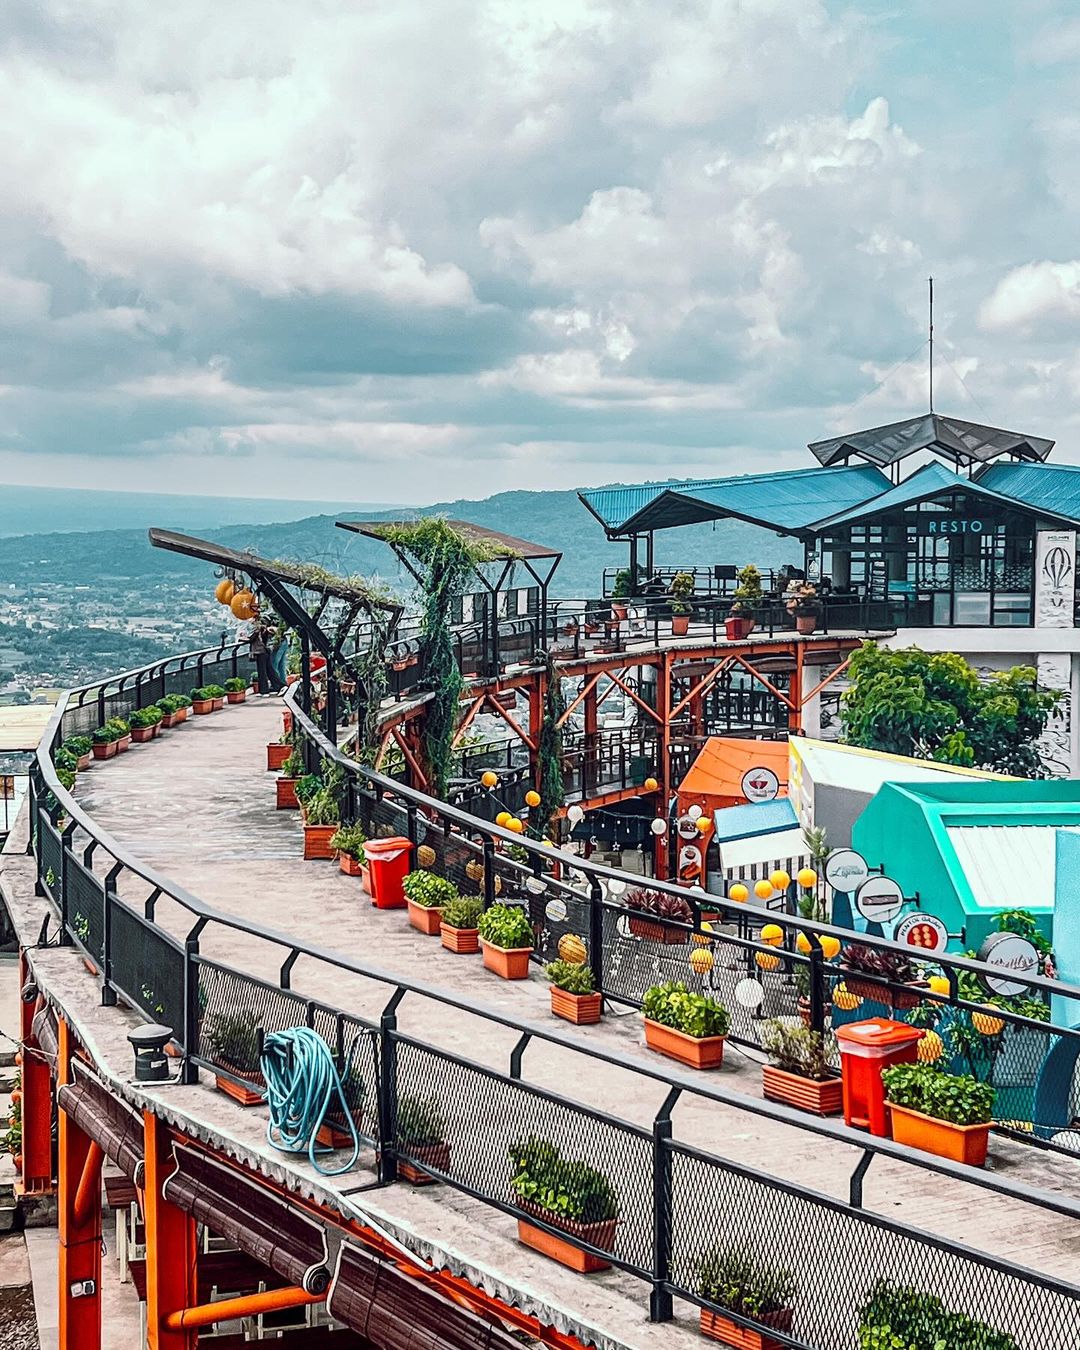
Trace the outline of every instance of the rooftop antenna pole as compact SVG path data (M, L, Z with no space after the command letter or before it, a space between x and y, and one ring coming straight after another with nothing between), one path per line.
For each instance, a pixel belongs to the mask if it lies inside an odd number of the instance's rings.
M934 326L933 322L934 300L934 288L933 277L928 278L929 290L929 411L933 414L934 408L933 387L934 365Z

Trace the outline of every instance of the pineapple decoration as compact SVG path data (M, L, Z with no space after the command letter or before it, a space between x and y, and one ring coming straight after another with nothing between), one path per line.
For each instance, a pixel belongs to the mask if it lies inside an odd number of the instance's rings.
M584 942L576 933L567 933L560 938L557 947L559 957L569 964L580 965L585 962L587 955L587 950Z
M422 844L417 850L417 863L421 869L430 869L435 865L436 859L436 854L434 849L430 845Z
M482 863L475 859L470 859L465 866L465 871L466 875L471 881L479 883L483 879L484 873L484 868Z

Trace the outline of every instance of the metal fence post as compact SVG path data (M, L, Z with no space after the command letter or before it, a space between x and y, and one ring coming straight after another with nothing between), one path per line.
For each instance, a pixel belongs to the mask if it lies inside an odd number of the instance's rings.
M383 1185L397 1179L396 1130L397 1106L397 1062L395 1034L397 1027L396 1011L405 994L405 989L397 988L381 1013L379 1027L380 1049L380 1072L378 1076L378 1104L379 1140L378 1179Z
M482 840L484 860L484 876L483 880L484 898L484 909L488 908L494 904L496 899L495 882L495 869L494 865L495 853L494 843L491 838L485 836Z
M824 1035L826 998L825 993L825 969L824 954L817 934L810 933L809 938L811 949L809 955L810 984L809 990L811 1030Z
M123 864L117 862L109 871L103 883L103 936L102 965L103 981L101 995L102 1006L115 1006L117 999L112 980L112 915L113 905L118 902L116 890L116 881L123 869Z
M590 877L588 958L596 991L603 993L603 892L598 878L594 875Z
M181 1082L185 1084L196 1084L199 1080L199 1072L195 1057L199 1051L199 1035L202 1010L201 1005L198 956L199 952L199 937L207 922L207 918L200 918L185 939L184 954L183 1045L184 1055L181 1068Z
M76 826L75 820L69 820L60 835L61 859L61 871L59 880L60 890L60 908L62 925L66 930L69 908L68 902L69 886L69 861L72 853L71 842Z
M650 1320L654 1322L670 1321L673 1316L672 1296L669 1285L672 1242L672 1187L670 1142L672 1137L671 1113L682 1092L682 1088L672 1087L653 1122L653 1256L652 1291L650 1297Z

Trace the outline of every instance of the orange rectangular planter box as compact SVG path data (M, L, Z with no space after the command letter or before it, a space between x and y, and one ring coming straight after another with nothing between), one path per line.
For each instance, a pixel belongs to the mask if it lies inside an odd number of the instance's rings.
M667 945L683 945L689 941L690 934L688 929L666 925L658 921L632 915L629 919L629 932L634 936Z
M303 855L306 860L331 860L334 856L334 851L331 846L331 840L338 829L338 825L318 825L304 824L304 848Z
M276 809L298 809L299 804L294 790L299 779L279 777L276 781Z
M441 927L441 919L442 911L441 907L426 907L409 900L408 905L409 920L412 927L427 935L439 936Z
M702 1069L718 1068L722 1065L725 1037L721 1036L696 1038L646 1018L645 1023L646 1044L650 1048L691 1067Z
M338 854L339 870L346 875L355 876L361 876L364 869L362 864L350 854L339 852Z
M842 1079L838 1077L819 1081L788 1072L766 1063L763 1067L763 1095L768 1100L786 1103L799 1109L822 1116L839 1115L843 1108L843 1088Z
M222 1067L229 1067L231 1071L250 1082L251 1087L222 1076L215 1076L215 1085L217 1089L243 1106L248 1107L265 1103L265 1085L261 1075L253 1075L243 1074L229 1066L222 1065Z
M552 985L550 989L552 1014L577 1025L592 1025L600 1022L602 1010L602 996L599 992L583 995L576 995Z
M442 946L448 950L460 954L475 954L479 949L479 934L477 929L462 929L451 927L442 922L440 929Z
M154 727L137 727L133 728L131 733L133 742L139 744L148 742L153 739L154 733Z
M738 1350L785 1350L782 1343L764 1333L742 1326L722 1314L700 1309L700 1328L703 1335ZM790 1335L793 1322L793 1309L786 1308L770 1314L765 1314L758 1320L779 1332Z
M570 1242L533 1225L526 1220L518 1218L518 1239L524 1245L580 1273L593 1273L611 1268L610 1263L577 1247ZM527 1201L516 1199L517 1207L554 1227L559 1228L601 1250L611 1251L614 1246L618 1219L612 1219L590 1224L561 1218Z
M267 771L276 771L281 769L291 753L291 747L288 743L271 742L266 745Z
M246 701L247 689L238 691L228 691L227 696L227 700L229 704L238 704Z
M416 1160L427 1164L443 1172L449 1172L450 1164L450 1145L444 1142L411 1146L409 1151ZM398 1173L414 1185L425 1185L437 1183L438 1178L430 1175L406 1160L398 1159Z
M524 979L528 978L532 948L506 949L495 945L481 938L480 942L484 967L503 978L509 980Z
M974 1167L984 1167L986 1160L991 1123L962 1126L940 1120L911 1109L890 1103L888 1108L891 1116L893 1141Z
M194 700L192 706L195 714L199 716L207 715L213 712L215 707L214 700L210 699L204 700Z
M93 745L92 750L93 759L104 760L113 757L117 754L117 742L112 741L104 743L97 743Z
M360 873L362 889L367 895L371 896L371 883L369 866L365 863L361 865Z

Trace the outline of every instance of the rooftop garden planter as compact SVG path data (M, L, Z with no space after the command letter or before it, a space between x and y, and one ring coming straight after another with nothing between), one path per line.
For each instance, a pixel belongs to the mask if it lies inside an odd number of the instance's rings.
M867 1301L859 1311L859 1350L876 1350L880 1347L904 1346L940 1346L952 1350L975 1347L979 1350L1021 1350L1015 1338L965 1314L950 1312L939 1298L910 1286L896 1285L887 1280L879 1280L870 1292Z
M366 833L358 823L350 825L339 825L330 841L331 848L337 855L340 871L350 876L361 876L365 861L364 846L367 841Z
M618 1223L618 1194L607 1176L587 1163L564 1158L552 1142L532 1137L509 1146L513 1173L510 1184L516 1206L527 1215L602 1251L613 1251ZM580 1273L591 1273L609 1268L609 1262L519 1217L518 1238L521 1243Z
M260 1104L264 1099L265 1082L259 1064L260 1049L257 1016L250 1012L211 1014L206 1018L202 1031L202 1037L212 1062L231 1076L243 1081L236 1083L229 1077L217 1076L215 1082L216 1088L245 1107Z
M231 704L237 704L245 701L248 687L247 682L237 676L226 680L224 686L227 701Z
M459 897L457 889L451 882L428 871L418 870L409 873L403 880L402 886L407 901L410 926L427 935L440 936L443 906Z
M113 728L106 725L95 730L92 735L92 753L94 760L105 760L115 756L117 752L118 735Z
M75 760L76 771L86 770L90 765L92 756L93 744L92 736L74 736L64 742L62 749L67 751Z
M291 745L287 742L269 742L266 747L266 765L267 771L276 771L281 769L291 753Z
M137 743L144 743L152 739L155 734L155 730L160 724L163 715L160 709L155 706L134 710L130 716L131 737Z
M994 1087L967 1075L952 1075L934 1063L897 1064L881 1071L891 1118L893 1140L976 1168L985 1165L995 1094Z
M281 773L276 783L276 809L299 809L299 800L296 794L296 785L305 772L304 762L298 750L294 748L290 753L281 769Z
M479 931L477 926L483 903L477 897L459 897L443 905L440 929L442 946L452 952L459 954L475 954L479 949Z
M594 977L590 967L582 963L573 963L563 960L557 960L546 965L546 974L551 983L550 992L551 1010L554 1015L577 1025L592 1025L600 1022L602 1013L602 996L594 987Z
M699 1263L697 1274L699 1294L721 1310L701 1309L700 1324L703 1335L739 1350L781 1350L781 1343L764 1332L743 1325L724 1313L734 1313L782 1334L792 1333L795 1283L790 1271L771 1268L757 1258L747 1244L713 1247Z
M782 1102L804 1111L822 1116L838 1115L842 1110L842 1081L829 1067L827 1061L827 1041L823 1035L804 1026L773 1020L764 1025L763 1036L770 1063L763 1065L763 1095L768 1100Z
M533 932L523 908L496 903L479 915L478 926L484 966L504 979L524 979L528 977L530 960L533 948Z
M195 716L206 716L215 710L214 698L209 686L192 688L190 695Z
M652 1049L691 1067L702 1069L720 1068L723 1059L724 1042L730 1023L729 1015L723 1005L710 997L688 991L683 982L671 982L651 987L645 994L643 1004L646 1044Z
M439 1179L430 1175L416 1164L424 1164L442 1172L448 1172L450 1165L450 1147L445 1138L446 1128L440 1105L434 1096L423 1097L403 1095L397 1104L396 1119L398 1149L409 1154L414 1161L398 1158L398 1173L416 1186L435 1183Z
M224 707L227 694L224 686L217 684L211 684L204 687L204 692L209 695L212 700L214 710L219 710Z
M629 930L632 936L669 945L682 945L690 940L690 929L674 925L692 925L694 920L693 910L690 904L682 898L661 891L644 888L637 888L626 893L625 904L630 911ZM662 924L661 919L669 921Z
M125 752L131 744L130 723L121 717L115 717L107 720L105 727L113 730L117 754Z
M900 1010L912 1009L920 1003L925 985L919 984L910 991L889 988L879 981L886 981L895 985L906 984L917 985L918 972L913 962L900 953L853 943L844 947L841 959L845 988L849 994ZM877 976L878 980L861 976Z
M339 786L339 775L329 770L324 777L310 776L297 783L296 794L305 809L304 824L304 858L308 860L332 860L335 852L332 842L340 823ZM304 785L309 783L311 777L315 777L315 785L310 791L302 792Z

